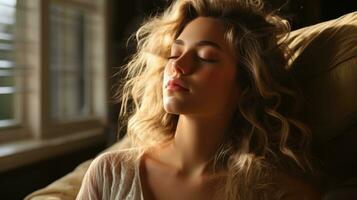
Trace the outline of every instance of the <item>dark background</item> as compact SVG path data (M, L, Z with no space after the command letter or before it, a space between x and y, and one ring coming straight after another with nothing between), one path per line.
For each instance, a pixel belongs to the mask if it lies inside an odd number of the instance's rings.
M108 133L108 140L91 147L59 156L46 160L6 172L0 173L0 186L1 190L0 199L11 200L23 199L28 194L47 185L73 170L77 165L86 160L93 157L116 140L118 105L108 105L110 111L109 116L111 122ZM161 0L132 0L128 1L116 0L108 0L108 29L109 45L108 49L109 69L111 73L117 72L119 66L124 65L126 57L130 54L131 50L126 46L126 42L129 35L135 31L144 18L150 16L150 14L162 11L167 5L169 1ZM320 22L336 18L344 14L357 10L356 0L293 0L289 1L275 0L269 0L267 6L271 8L280 8L280 13L284 16L289 19L293 30ZM117 82L120 77L111 78L108 90L115 91L111 88Z

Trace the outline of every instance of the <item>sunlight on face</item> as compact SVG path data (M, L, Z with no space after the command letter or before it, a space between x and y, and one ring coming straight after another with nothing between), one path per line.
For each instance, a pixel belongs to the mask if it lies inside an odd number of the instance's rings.
M171 52L168 63L165 67L163 87L163 92L164 108L168 113L179 114L202 115L218 115L233 109L236 104L239 93L240 93L236 78L237 69L234 55L225 41L224 36L224 27L221 21L213 18L205 17L198 17L188 24L172 45Z

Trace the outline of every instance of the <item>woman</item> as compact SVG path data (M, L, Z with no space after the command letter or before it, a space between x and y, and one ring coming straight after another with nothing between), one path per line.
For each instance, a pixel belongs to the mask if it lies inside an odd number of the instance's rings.
M162 14L151 18L137 32L138 51L126 66L127 80L122 90L122 116L131 114L128 123L128 134L131 138L133 148L104 154L94 160L85 176L77 199L238 199L243 200L258 199L319 199L319 195L301 178L312 170L308 157L309 130L306 126L294 118L298 111L297 100L299 94L288 68L288 52L282 42L289 28L286 22L274 14L264 11L262 2L254 0L180 0L175 2Z

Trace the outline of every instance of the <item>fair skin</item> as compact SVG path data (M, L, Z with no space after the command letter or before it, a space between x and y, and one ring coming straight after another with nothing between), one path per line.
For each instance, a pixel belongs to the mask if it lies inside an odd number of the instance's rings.
M237 104L241 89L237 83L237 77L236 58L224 39L224 25L217 19L206 17L198 17L187 24L172 46L169 60L165 68L163 86L163 101L166 112L179 115L178 123L173 139L145 154L140 164L140 174L143 193L145 200L189 200L212 199L224 176L224 169L214 173L212 167L212 158L223 141L225 133L229 128L229 123L233 113L237 108ZM291 195L285 198L286 200L301 199L311 200L320 199L319 195L312 187L297 179L280 173L278 179L281 184Z
M224 39L224 28L222 23L217 19L205 17L199 17L188 24L184 29L172 46L170 57L164 71L163 99L166 112L179 115L177 127L173 140L167 144L161 146L144 157L142 179L145 199L209 199L213 194L218 178L212 176L212 159L219 146L223 141L224 133L228 128L231 116L236 108L236 103L240 93L240 89L236 80L236 65L235 58ZM178 79L183 82L185 89L171 85L169 81Z

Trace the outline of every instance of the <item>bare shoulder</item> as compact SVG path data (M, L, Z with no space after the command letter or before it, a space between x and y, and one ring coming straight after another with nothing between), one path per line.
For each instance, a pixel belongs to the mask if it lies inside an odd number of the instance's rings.
M285 174L279 174L278 178L279 186L284 191L286 195L281 199L286 200L320 200L321 198L321 194L318 188L316 187L312 184L307 181L297 177Z

